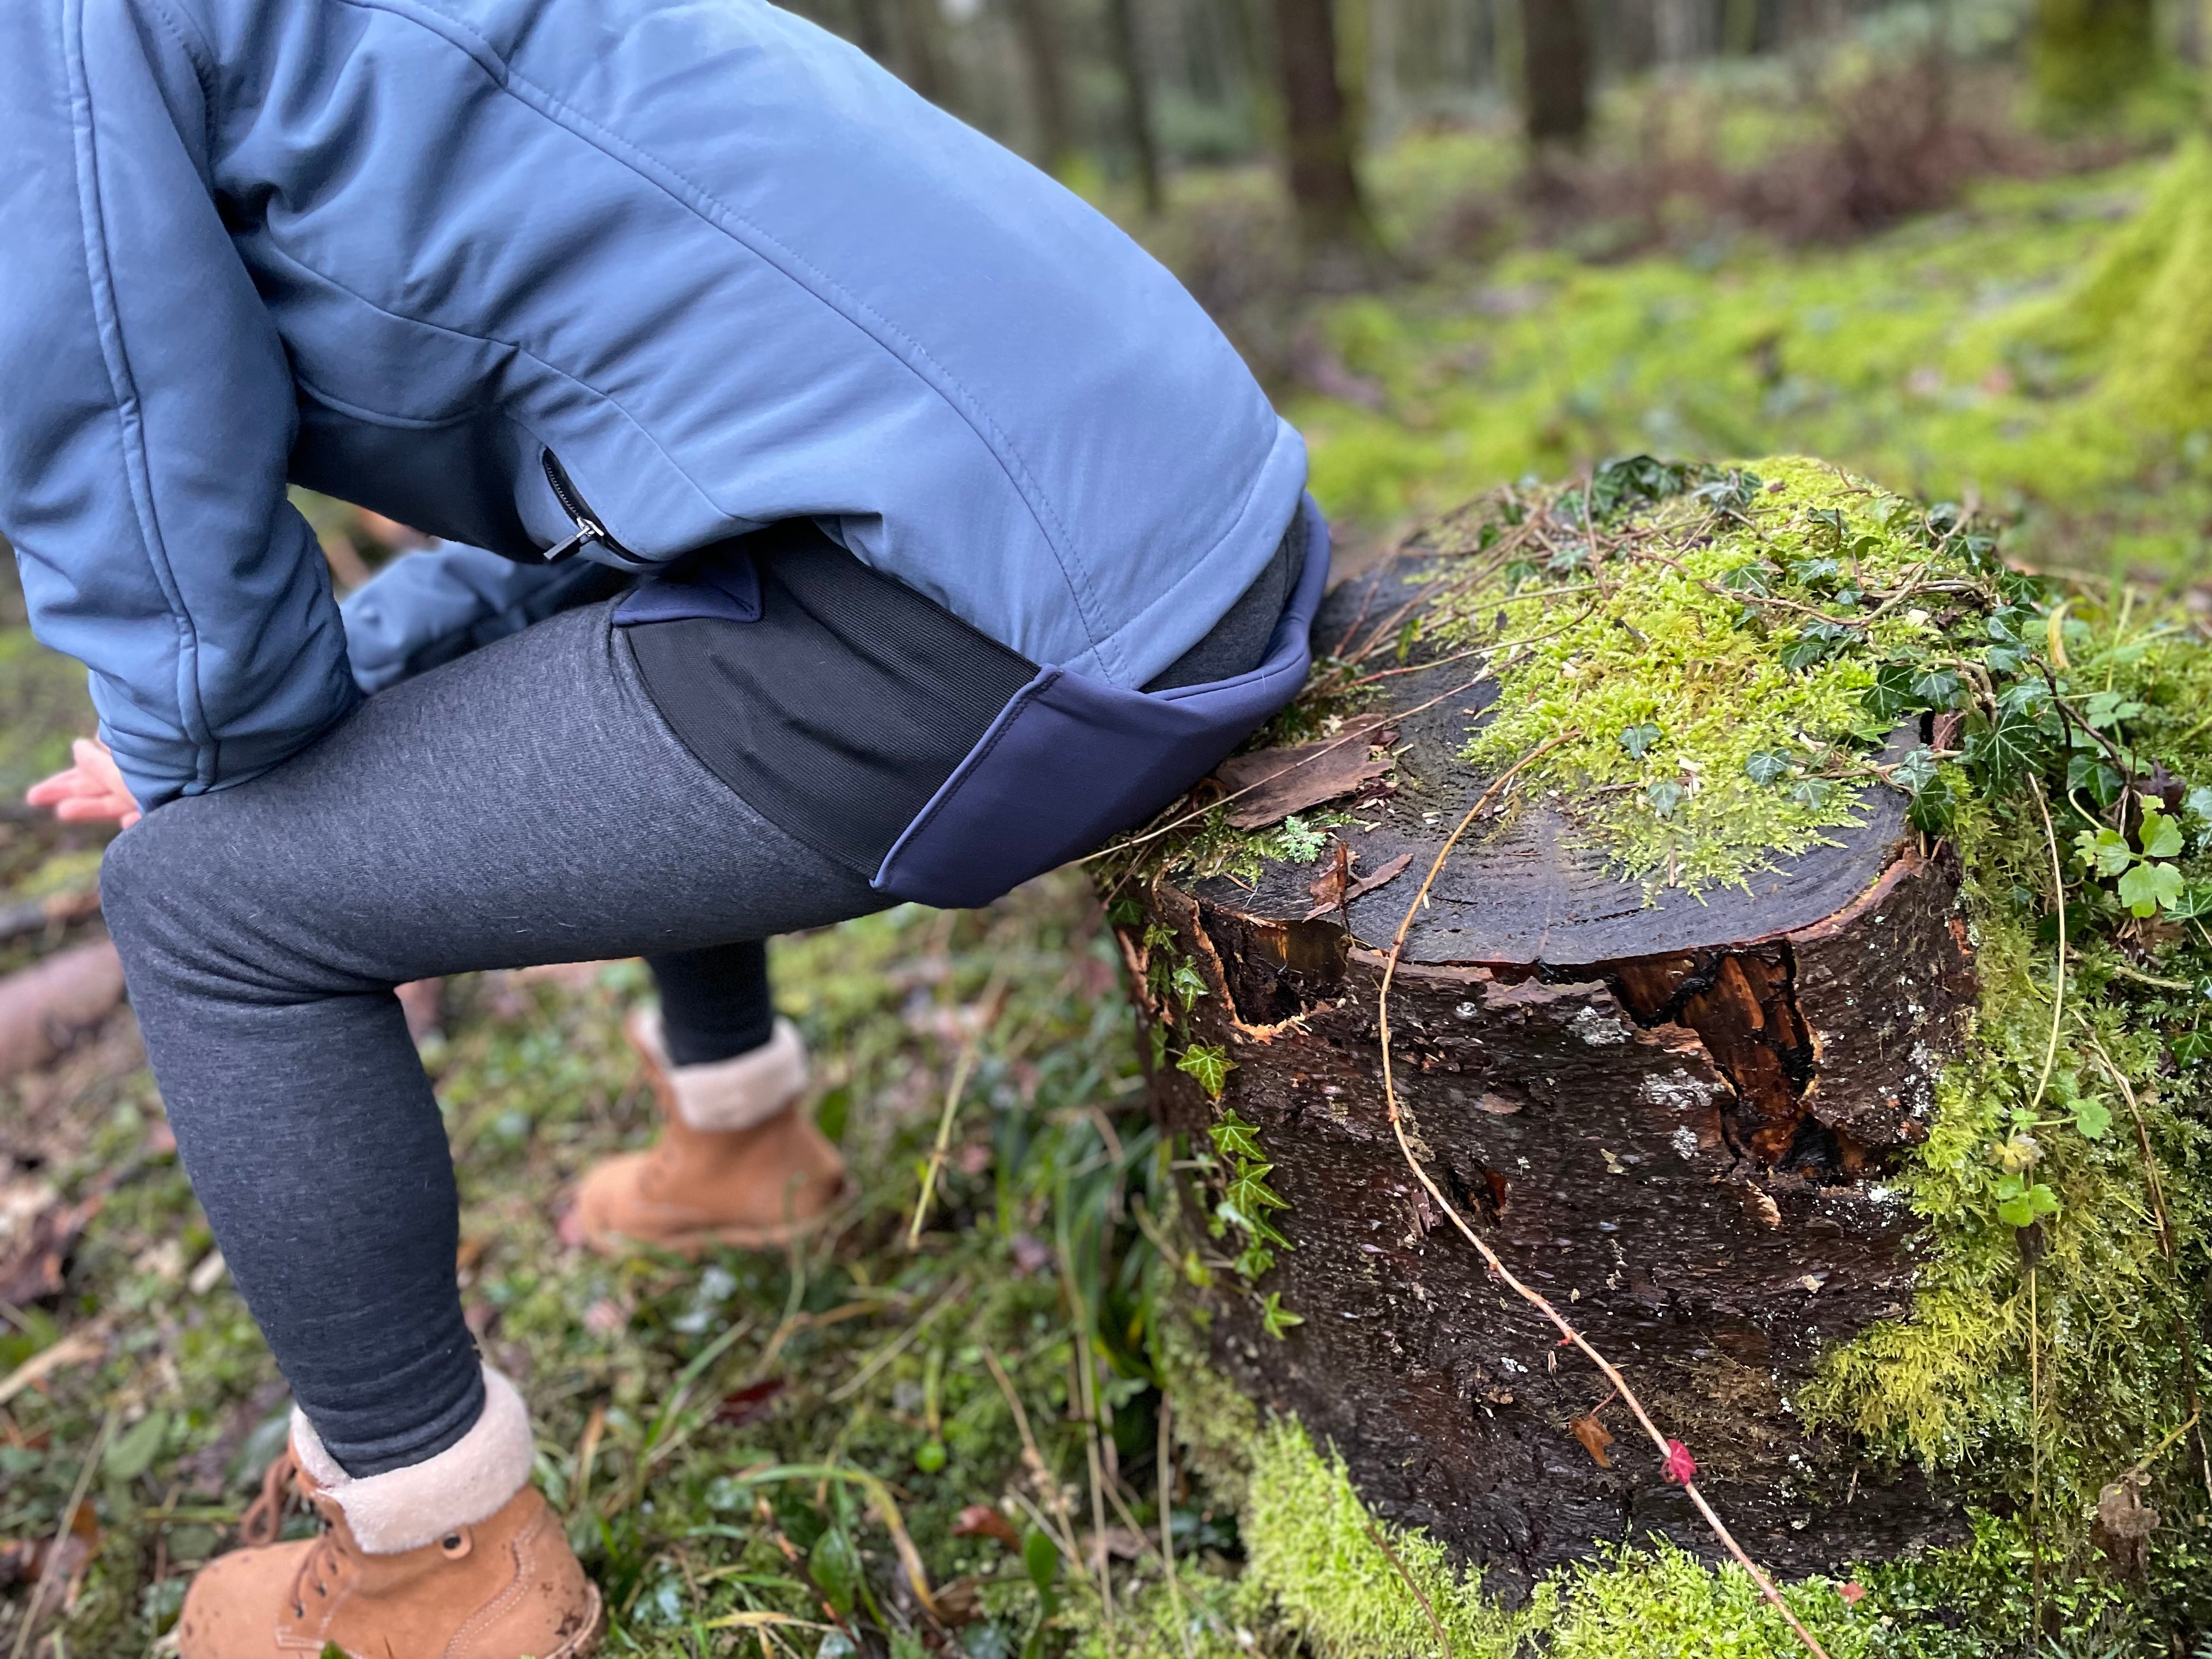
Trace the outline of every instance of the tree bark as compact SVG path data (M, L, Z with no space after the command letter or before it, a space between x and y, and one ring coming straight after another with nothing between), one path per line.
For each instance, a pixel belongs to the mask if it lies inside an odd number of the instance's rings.
M1533 143L1579 146L1588 132L1591 64L1589 44L1578 0L1522 0L1524 121L1527 136Z
M896 0L901 36L902 78L921 96L941 106L946 106L950 89L939 38L941 23L935 0Z
M1075 151L1061 39L1053 0L1014 0L1015 16L1029 72L1028 78L1044 169L1057 177L1062 175L1074 158Z
M2114 112L2131 92L2149 83L2154 74L2158 49L2154 7L2147 0L2038 0L2030 40L2030 64L2035 91L2046 115L2063 121L2093 120Z
M1356 145L1339 71L1333 0L1273 0L1284 113L1289 185L1304 241L1310 251L1364 250L1375 240L1355 167Z
M1936 1069L1958 1048L1974 988L1953 860L1906 832L1899 797L1880 789L1865 800L1865 826L1736 890L1642 896L1612 877L1540 798L1464 837L1414 919L1391 989L1394 1073L1412 1145L1461 1213L1626 1373L1664 1432L1687 1443L1701 1486L1754 1557L1778 1572L1827 1571L1956 1534L1957 1510L1919 1477L1858 1466L1847 1443L1809 1431L1788 1401L1827 1346L1904 1312L1911 1297L1912 1215L1886 1176L1931 1119ZM1266 865L1255 886L1227 877L1152 887L1144 919L1122 931L1148 1022L1167 1025L1168 1048L1218 1044L1235 1063L1218 1103L1178 1068L1158 1068L1152 1098L1166 1125L1198 1133L1231 1109L1257 1127L1290 1249L1254 1284L1231 1269L1237 1242L1192 1237L1214 1270L1204 1302L1215 1361L1256 1399L1340 1449L1366 1503L1392 1521L1424 1527L1510 1588L1607 1542L1655 1530L1710 1559L1716 1544L1594 1369L1486 1269L1419 1186L1387 1121L1376 1001L1392 940L1446 834L1486 787L1455 758L1491 688L1463 684L1465 663L1416 659L1388 682L1398 760L1400 793L1337 835L1368 876L1410 854L1403 875L1318 916L1312 883L1329 863ZM1332 595L1314 632L1318 652L1418 600L1418 554ZM1211 992L1190 1007L1146 998L1149 952L1164 948L1190 960ZM1570 1425L1593 1415L1620 1439L1601 1468ZM1279 1340L1265 1332L1265 1293L1304 1320ZM1211 1215L1212 1197L1193 1188L1185 1213Z
M1150 94L1135 0L1109 0L1109 20L1124 95L1124 125L1146 213L1158 215L1164 207L1162 176L1153 128Z

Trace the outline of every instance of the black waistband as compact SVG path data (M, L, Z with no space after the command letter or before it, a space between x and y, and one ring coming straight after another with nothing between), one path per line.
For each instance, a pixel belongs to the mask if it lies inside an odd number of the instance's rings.
M762 613L757 623L706 617L640 623L623 629L654 703L686 748L765 818L820 851L872 878L892 845L975 746L1038 665L840 548L810 521L792 521L742 539L758 576ZM1256 665L1298 575L1292 537L1217 627L1146 689L1160 690L1224 678Z

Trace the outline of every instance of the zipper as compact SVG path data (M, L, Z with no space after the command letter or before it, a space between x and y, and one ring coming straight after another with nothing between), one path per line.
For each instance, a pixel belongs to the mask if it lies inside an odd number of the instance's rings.
M577 552L587 543L597 542L616 555L626 559L635 556L613 538L583 500L554 453L548 447L541 451L543 470L555 499L576 527L573 535L544 551L543 557L549 564Z

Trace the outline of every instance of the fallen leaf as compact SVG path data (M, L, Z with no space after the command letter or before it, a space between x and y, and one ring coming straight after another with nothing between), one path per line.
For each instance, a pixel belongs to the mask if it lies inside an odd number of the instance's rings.
M1697 1466L1686 1446L1680 1440L1668 1439L1666 1457L1662 1465L1662 1474L1669 1483L1686 1486L1696 1478Z
M1777 1201L1767 1193L1756 1187L1747 1185L1741 1189L1746 1212L1768 1229L1779 1229L1782 1224L1782 1216Z
M1615 1439L1593 1413L1589 1415L1571 1418L1568 1421L1571 1431L1601 1469L1613 1467L1607 1450Z
M1344 906L1387 884L1406 872L1412 861L1413 855L1409 851L1388 862L1370 875L1352 882L1344 891L1340 903ZM1339 901L1319 905L1306 917L1308 921L1316 920L1329 910L1339 908Z
M1866 1589L1855 1581L1850 1581L1838 1587L1838 1596L1847 1604L1854 1606L1867 1595Z
M951 1530L955 1537L987 1536L996 1540L1011 1550L1019 1553L1021 1543L1019 1534L1004 1515L990 1505L973 1504L962 1509Z
M1306 919L1310 921L1337 908L1346 902L1346 895L1352 883L1352 863L1356 855L1341 839L1332 838L1334 856L1328 867L1310 884L1309 890L1316 903Z
M1308 744L1240 755L1223 763L1214 775L1225 793L1231 797L1227 820L1233 828L1252 830L1273 825L1291 813L1354 792L1384 777L1393 768L1390 759L1369 759L1369 749L1376 732L1372 728Z
M759 1381L725 1396L717 1407L714 1420L718 1424L732 1426L744 1426L758 1421L771 1414L774 1401L787 1389L787 1379L781 1375Z

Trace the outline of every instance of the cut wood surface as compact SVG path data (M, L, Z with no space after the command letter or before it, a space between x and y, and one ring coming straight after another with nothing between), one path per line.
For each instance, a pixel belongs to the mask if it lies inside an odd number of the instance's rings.
M1930 1119L1935 1071L1959 1044L1974 988L1953 860L1906 832L1897 798L1873 789L1856 828L1736 890L1645 891L1615 877L1540 795L1501 822L1470 830L1413 922L1390 995L1395 1070L1417 1152L1511 1268L1554 1301L1625 1373L1665 1432L1688 1443L1705 1490L1751 1553L1778 1572L1831 1569L1955 1531L1954 1507L1916 1476L1887 1480L1834 1440L1808 1435L1786 1400L1829 1345L1905 1310L1911 1293L1911 1213L1884 1174ZM1469 678L1463 661L1392 676L1386 718L1400 729L1395 796L1336 834L1348 850L1348 903L1316 909L1329 863L1268 865L1255 886L1227 877L1152 889L1148 903L1211 986L1176 1038L1222 1045L1236 1065L1218 1106L1178 1071L1155 1078L1155 1107L1176 1127L1197 1129L1227 1108L1257 1125L1291 1245L1259 1285L1304 1319L1280 1340L1264 1332L1257 1298L1222 1264L1208 1292L1215 1360L1267 1407L1292 1413L1343 1454L1363 1498L1392 1520L1423 1527L1510 1583L1650 1529L1710 1558L1714 1540L1644 1445L1614 1445L1608 1468L1588 1448L1632 1427L1595 1372L1535 1311L1498 1285L1418 1187L1388 1126L1377 1042L1377 992L1391 940L1445 836L1486 783L1455 759L1490 686L1437 700ZM1407 602L1410 556L1332 596L1316 631L1323 645ZM1412 874L1359 894L1358 880L1408 858Z

